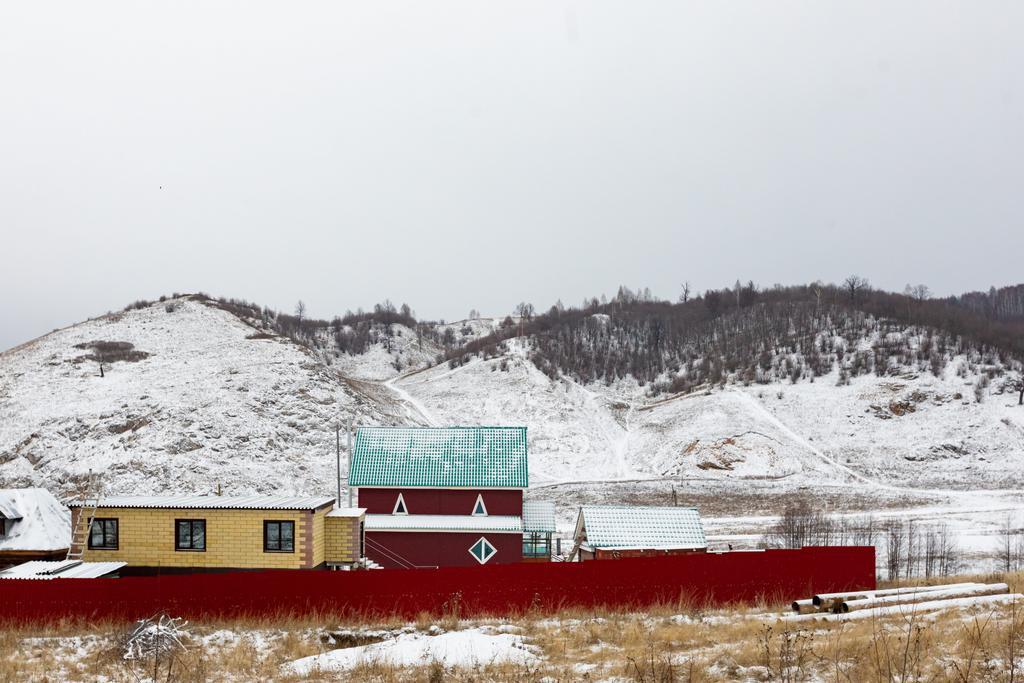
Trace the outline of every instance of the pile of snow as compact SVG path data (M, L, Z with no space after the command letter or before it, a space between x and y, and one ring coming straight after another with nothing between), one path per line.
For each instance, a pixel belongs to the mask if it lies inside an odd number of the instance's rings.
M451 667L473 667L494 664L528 664L536 662L538 657L525 643L521 636L508 633L488 633L482 628L432 635L417 633L404 633L394 639L362 646L334 650L323 654L302 658L284 665L286 672L304 677L318 671L339 671L361 665L380 664L398 667L426 665L435 662Z
M0 489L0 512L5 516L16 520L10 527L7 536L0 536L0 551L50 551L66 549L69 545L71 535L70 522L70 511L61 504L49 491L40 488Z

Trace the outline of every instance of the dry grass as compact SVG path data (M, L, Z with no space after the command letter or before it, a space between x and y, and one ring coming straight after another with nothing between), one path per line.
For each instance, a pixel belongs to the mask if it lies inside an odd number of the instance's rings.
M843 623L787 624L763 617L766 610L782 611L782 603L728 610L672 605L653 607L643 613L596 610L566 610L556 615L528 613L509 620L467 619L453 613L438 620L424 614L410 624L384 619L369 623L347 622L325 615L271 621L258 619L190 624L186 650L176 657L167 680L186 681L304 680L282 674L281 664L331 649L324 636L338 628L397 629L410 626L423 631L435 625L447 630L511 623L541 657L535 665L502 665L457 669L431 664L404 669L375 663L343 672L313 676L311 680L396 681L536 681L619 680L651 682L788 681L911 682L1024 681L1024 605L944 613L926 618L890 618ZM130 626L122 624L53 623L42 627L17 627L0 630L0 681L140 680L140 670L129 667L121 657L120 645ZM976 577L1007 582L1014 590L1024 588L1024 574ZM956 582L975 577L949 577L944 582Z

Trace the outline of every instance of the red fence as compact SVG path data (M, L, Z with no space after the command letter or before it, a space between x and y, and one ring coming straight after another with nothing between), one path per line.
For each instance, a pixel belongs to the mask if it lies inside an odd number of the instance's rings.
M136 577L114 579L0 580L0 621L29 621L62 618L103 619L138 619L161 611L191 619L314 613L415 616L420 613L503 614L535 609L549 611L567 607L638 607L661 603L721 604L765 600L786 602L816 593L875 588L874 547L809 548L567 563L505 565L464 568L338 572L300 570Z

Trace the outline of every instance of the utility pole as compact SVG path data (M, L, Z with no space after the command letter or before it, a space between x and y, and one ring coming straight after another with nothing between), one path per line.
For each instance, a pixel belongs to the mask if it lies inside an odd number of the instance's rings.
M336 450L337 472L337 488L336 507L340 508L341 496L341 475L340 462L341 458L340 453L340 422L336 424Z
M353 421L351 417L348 426L347 438L348 462L349 474L351 474L352 456L352 443ZM348 497L348 506L353 508L352 488L350 484L347 489ZM340 458L339 460L339 500L340 498Z

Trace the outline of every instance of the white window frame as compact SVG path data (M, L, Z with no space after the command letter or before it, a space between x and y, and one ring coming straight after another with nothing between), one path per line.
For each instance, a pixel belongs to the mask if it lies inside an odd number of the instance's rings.
M472 543L468 550L469 554L481 565L486 564L491 559L498 554L498 549L484 536L482 536ZM482 540L492 551L485 559L481 559L474 554L473 549Z
M470 516L488 516L488 512L481 493L478 496L473 506L473 510ZM482 510L482 512L476 512L478 505Z
M402 493L400 492L393 508L392 515L408 515L409 513L407 504ZM398 511L400 504L403 510L402 513Z

